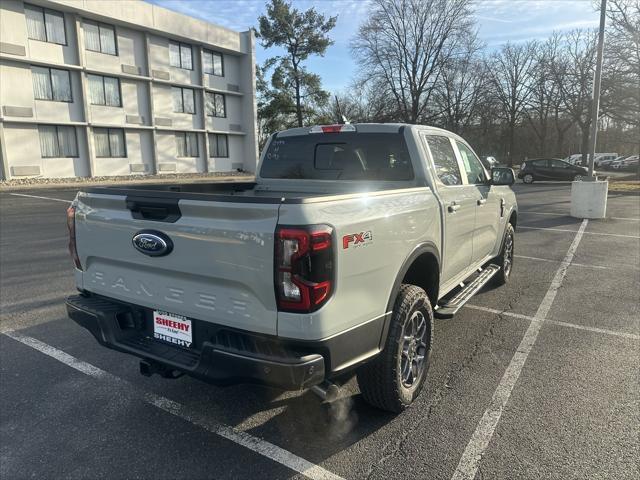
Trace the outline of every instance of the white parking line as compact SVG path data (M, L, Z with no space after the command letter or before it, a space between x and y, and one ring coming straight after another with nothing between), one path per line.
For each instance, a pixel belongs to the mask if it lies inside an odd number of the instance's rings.
M71 203L71 201L69 200L60 199L56 198L41 196L32 195L15 193L10 193L10 195L24 197L32 198L49 200L67 203Z
M168 413L191 423L285 466L311 479L318 480L343 480L341 477L292 453L273 444L244 432L203 417L177 402L150 392L143 392L141 396L144 401ZM4 332L9 337L42 353L80 372L92 377L117 383L119 386L131 389L135 395L140 395L139 390L128 382L110 373L72 356L35 338L15 332Z
M499 310L481 306L469 304L465 304L465 309L466 308L517 318L534 322L544 321L549 324L560 326L602 334L609 335L636 340L640 340L640 335L630 333L598 328L596 327L591 327L565 322L548 319L543 320L530 316L507 311Z
M561 261L549 259L520 255L514 255L515 258L519 258L545 262L554 263L560 263ZM611 267L592 265L583 264L579 263L573 263L572 261L571 266L575 266L582 267L598 269L610 269Z
M481 459L492 438L503 411L508 401L525 363L537 339L538 335L565 276L587 226L588 220L584 219L563 261L557 271L534 317L539 321L531 322L521 342L513 356L497 388L494 393L489 406L484 413L463 453L451 480L473 480L478 470Z
M543 230L547 230L563 232L576 233L576 230L563 229L548 227L532 227L528 226L518 225L516 229L524 229ZM617 234L596 232L583 232L584 234L593 235L610 236L630 238L640 239L640 236L630 235Z
M546 212L542 212L530 210L519 210L518 213L532 214L537 215L557 216L566 217L570 217L569 214ZM607 217L607 219L619 220L624 221L640 221L640 218L620 217Z

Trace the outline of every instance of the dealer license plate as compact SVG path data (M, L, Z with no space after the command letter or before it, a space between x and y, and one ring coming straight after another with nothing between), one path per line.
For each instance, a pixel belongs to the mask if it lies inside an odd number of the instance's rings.
M153 311L154 338L160 340L180 346L185 347L191 347L192 343L192 321L186 317L161 311Z

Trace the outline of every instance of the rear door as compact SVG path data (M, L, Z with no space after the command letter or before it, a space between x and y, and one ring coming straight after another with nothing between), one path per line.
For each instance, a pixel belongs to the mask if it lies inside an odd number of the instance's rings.
M467 183L473 190L476 201L476 212L473 239L473 252L471 262L474 265L486 259L493 251L497 242L502 196L496 193L496 188L491 186L488 182L488 175L479 159L467 144L456 140L455 142L463 168L463 173L466 177Z
M476 186L465 184L456 156L452 140L448 137L440 135L428 135L424 134L423 139L430 153L435 169L438 194L443 204L443 223L442 283L447 282L467 269L470 265L472 257L473 241L473 233L475 221L477 194Z
M533 160L529 162L534 171L534 175L537 180L549 180L554 179L553 173L551 169L550 161L545 159L541 159L537 160Z
M76 217L77 246L84 272L82 276L83 287L91 292L157 310L237 328L276 335L277 316L273 283L274 233L277 223L279 203L252 203L196 200L183 198L171 203L167 199L92 193L79 193ZM172 252L162 256L151 256L140 251L133 245L133 237L142 231L159 233L173 243ZM163 218L163 209L171 208L172 214Z
M558 180L572 180L576 173L576 168L566 162L561 160L553 159L549 161L551 165L551 174L553 179Z

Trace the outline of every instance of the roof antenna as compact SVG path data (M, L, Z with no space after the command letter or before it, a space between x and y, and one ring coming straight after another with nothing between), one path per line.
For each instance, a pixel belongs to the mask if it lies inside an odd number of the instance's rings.
M335 99L338 113L338 124L350 124L349 120L343 115L339 102L337 95L334 96Z

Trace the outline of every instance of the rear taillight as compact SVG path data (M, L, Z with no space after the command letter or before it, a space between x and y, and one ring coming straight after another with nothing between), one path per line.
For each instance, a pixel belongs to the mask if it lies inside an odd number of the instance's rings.
M69 233L69 245L68 243L69 252L72 258L77 269L82 270L82 268L79 257L77 252L76 243L75 220L75 214L76 210L75 206L71 205L67 210L67 225Z
M299 313L316 311L331 297L334 284L333 231L331 227L324 225L303 227L289 227L279 226L276 231L275 252L275 273L276 295L279 310Z

